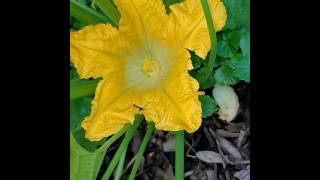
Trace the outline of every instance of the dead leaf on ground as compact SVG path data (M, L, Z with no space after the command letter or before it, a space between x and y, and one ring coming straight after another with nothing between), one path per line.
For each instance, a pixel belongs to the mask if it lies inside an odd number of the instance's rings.
M240 180L250 180L250 165L249 165L245 168L247 169L244 169L235 173L234 176L235 177L239 179Z
M239 151L231 142L222 137L217 134L211 129L209 129L209 130L214 137L218 140L220 145L223 150L227 153L235 160L241 160L243 159L240 152Z
M206 151L199 151L195 153L196 157L200 160L207 163L223 163L223 160L220 154L212 151L204 150Z
M239 136L239 133L235 133L227 131L223 129L218 129L217 128L216 133L223 137L228 138L235 138Z
M176 146L176 141L174 137L172 137L168 138L162 145L164 153L165 152L175 152Z

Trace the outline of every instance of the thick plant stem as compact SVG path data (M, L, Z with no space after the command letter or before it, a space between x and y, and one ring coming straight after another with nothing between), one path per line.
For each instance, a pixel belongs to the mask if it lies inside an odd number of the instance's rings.
M148 143L150 139L155 128L154 124L153 122L149 122L147 127L147 131L140 146L139 150L135 157L135 161L130 175L129 180L134 180L136 174L138 169L141 162L142 156L143 158L143 153L144 153Z
M136 116L136 119L133 125L129 126L129 128L123 140L113 158L108 166L108 167L105 173L102 178L102 180L108 180L112 174L112 173L114 169L118 163L122 153L127 147L136 131L139 126L143 120L145 118L141 115L137 115L139 116Z
M123 168L124 164L127 151L127 148L126 148L121 155L120 160L118 164L117 169L116 171L114 180L120 180L121 176L122 176Z
M184 132L183 130L181 131L176 132L176 165L175 172L176 180L183 180L184 178Z
M204 13L206 19L207 25L209 32L211 44L211 51L209 57L208 65L207 67L205 76L202 76L204 77L200 79L200 82L202 82L206 81L209 77L213 69L216 57L217 49L217 42L216 33L214 25L214 21L213 21L210 9L207 0L200 0L201 2Z

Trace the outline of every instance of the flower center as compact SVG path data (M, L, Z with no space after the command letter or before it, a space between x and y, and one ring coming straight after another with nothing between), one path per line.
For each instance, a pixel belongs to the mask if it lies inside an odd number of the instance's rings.
M160 71L160 65L159 61L151 59L144 59L143 65L142 66L142 70L147 76L151 77L159 73Z

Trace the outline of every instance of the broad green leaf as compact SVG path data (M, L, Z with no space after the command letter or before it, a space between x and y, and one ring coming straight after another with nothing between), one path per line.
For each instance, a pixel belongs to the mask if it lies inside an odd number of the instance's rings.
M95 92L96 87L100 79L88 80L82 79L78 79L76 78L70 81L70 99L73 100L82 97L93 95Z
M81 22L75 18L70 16L70 23L71 27L75 30L79 30L86 26L87 25Z
M223 62L220 68L216 70L214 77L217 83L224 85L232 85L236 84L239 80L235 75L234 72L233 67L229 67L231 66L226 62Z
M84 6L89 6L91 1L89 3L89 0L75 0L81 4L86 5Z
M249 57L250 60L250 30L245 28L242 28L240 32L241 33L240 44L240 48L243 55Z
M234 66L234 74L238 79L243 80L249 83L250 83L250 61L248 56L241 56L239 60L235 62L233 62Z
M97 4L100 9L107 15L114 26L118 26L118 23L120 19L120 14L119 12L112 2L112 0L93 0L95 4Z
M227 17L228 15L226 24L223 29L223 30L228 29L233 29L237 27L239 23L239 19L240 15L239 7L241 6L241 1L244 1L242 0L223 0L225 7L226 7L227 15Z
M206 68L204 67L203 67L196 72L190 73L192 77L193 76L196 80L197 79L200 85L200 89L203 90L213 87L215 83L215 80L213 74L214 76L214 71L210 74L208 79L204 81L200 81L200 80L204 75L205 77L206 72Z
M82 22L85 25L96 24L101 23L110 22L110 21L107 17L100 14L94 10L82 4L75 0L70 0L70 16L71 16Z
M72 133L70 131L70 179L73 180L95 180L99 171L101 165L108 148L109 148L111 144L115 142L118 138L122 136L122 134L126 131L127 127L125 127L106 141L101 147L93 152L90 152L83 148L77 141Z
M216 104L214 100L214 99L207 95L201 95L203 96L199 96L199 101L201 102L202 110L202 117L205 118L210 117L215 111L216 113Z
M218 35L218 42L217 51L217 55L224 58L230 58L235 54L238 52L240 40L240 34L239 30L233 30L231 31L225 31Z
M241 6L239 8L239 20L240 26L245 28L248 29L250 28L250 0L241 0Z
M250 0L223 0L224 4L226 8L228 17L227 20L225 27L224 26L223 30L230 29L234 29L238 27L246 27L248 30L250 26Z

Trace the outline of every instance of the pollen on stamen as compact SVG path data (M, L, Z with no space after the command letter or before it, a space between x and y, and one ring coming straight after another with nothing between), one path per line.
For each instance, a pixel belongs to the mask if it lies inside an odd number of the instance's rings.
M142 70L144 74L150 77L154 76L160 72L160 65L159 61L152 59L146 59L148 58L144 59L143 65L142 66Z

